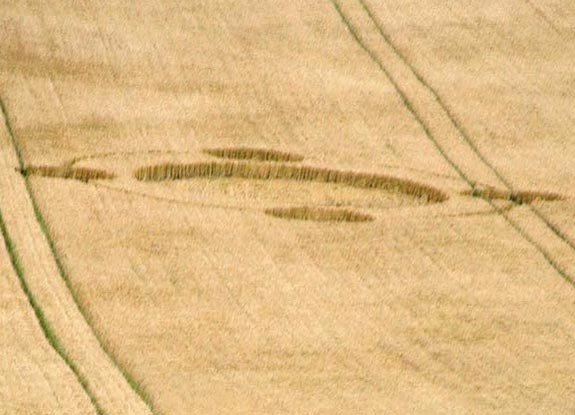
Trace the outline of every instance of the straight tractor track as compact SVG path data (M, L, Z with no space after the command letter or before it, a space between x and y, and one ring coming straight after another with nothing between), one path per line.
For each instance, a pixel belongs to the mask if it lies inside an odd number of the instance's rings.
M42 306L36 297L25 276L26 269L21 265L20 257L17 252L17 247L12 238L4 217L0 210L0 229L14 269L19 279L23 290L27 297L30 304L49 343L72 371L92 403L98 415L108 415L111 411L104 409L99 401L98 394L85 375L67 351L50 323ZM146 412L157 415L148 396L126 370L117 363L112 354L104 344L97 334L87 312L79 300L76 292L56 250L54 242L39 208L30 185L28 177L24 177L23 180L27 198L31 203L36 221L47 243L50 253L58 272L76 307L91 333L105 356L118 371L128 386L142 402ZM4 100L0 97L0 115L4 120L4 126L7 132L14 152L16 156L19 171L24 170L25 164L21 149L15 132L11 124L8 111Z
M477 157L481 160L486 167L494 173L510 193L514 191L512 183L493 165L479 149L471 137L466 131L462 124L437 92L423 76L416 70L414 66L392 41L390 36L384 30L383 26L378 20L370 6L363 0L358 0L362 7L366 12L381 36L403 63L408 66L411 71L417 79L433 96L466 143ZM528 203L528 207L554 234L565 242L575 253L575 244L558 226L554 224L536 208ZM529 0L525 0L528 5L534 6Z
M457 173L466 184L473 190L477 184L447 152L433 133L424 118L397 79L384 64L378 55L367 43L362 37L358 29L350 20L343 10L339 0L329 0L354 40L377 66L390 82L404 105L424 131L426 136L439 152L444 159ZM373 11L364 0L357 0L361 8L366 14L377 30L381 38L419 83L432 97L467 146L473 153L499 180L506 187L508 191L512 192L513 188L511 184L482 153L453 113L440 96L400 51L378 21ZM534 247L566 282L575 288L575 277L568 274L545 248L526 232L523 228L492 201L487 199L486 200L522 238ZM575 253L575 244L554 224L532 205L528 204L528 208L550 230Z

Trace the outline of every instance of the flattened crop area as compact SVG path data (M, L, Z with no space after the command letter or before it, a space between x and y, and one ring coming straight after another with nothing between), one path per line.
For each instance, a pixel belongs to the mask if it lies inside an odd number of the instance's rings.
M575 192L573 122L574 89L568 74L575 59L575 6L568 1L456 3L359 0L237 0L140 2L137 8L118 1L36 1L0 3L0 253L0 414L180 415L197 414L493 414L562 414L575 412Z

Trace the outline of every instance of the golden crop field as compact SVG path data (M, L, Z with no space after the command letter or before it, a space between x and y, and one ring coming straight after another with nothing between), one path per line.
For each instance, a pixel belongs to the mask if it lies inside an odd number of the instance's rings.
M568 0L457 1L415 0L167 0L131 2L116 0L5 0L0 3L0 331L0 415L383 414L575 414L575 2Z

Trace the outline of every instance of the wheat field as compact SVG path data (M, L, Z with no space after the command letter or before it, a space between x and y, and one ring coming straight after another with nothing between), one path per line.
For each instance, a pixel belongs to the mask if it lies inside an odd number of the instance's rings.
M11 0L0 2L0 321L0 415L57 414L105 415L272 414L575 414L575 162L575 3L568 0L405 1L361 0L169 0L130 2L115 0Z

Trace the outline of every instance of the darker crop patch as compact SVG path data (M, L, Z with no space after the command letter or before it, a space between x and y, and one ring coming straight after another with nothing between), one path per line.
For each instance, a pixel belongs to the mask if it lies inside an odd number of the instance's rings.
M245 160L267 161L284 162L298 162L304 159L303 155L267 149L243 147L231 147L229 148L220 148L204 149L203 152L209 155L221 158Z
M202 178L234 177L247 179L266 180L284 179L291 180L341 184L364 189L378 189L406 194L430 202L442 202L448 199L447 195L441 191L431 186L406 179L390 176L297 165L244 162L197 162L199 163L184 164L170 163L148 166L137 169L134 173L136 179L142 181L160 181Z
M66 179L72 179L87 182L91 180L114 179L114 175L103 170L90 168L59 166L29 166L21 170L23 176L37 175L45 177L61 178Z
M556 193L539 191L511 191L498 189L491 187L485 187L483 188L476 188L463 192L464 195L470 195L474 197L478 197L490 200L505 200L520 204L528 204L538 200L547 201L555 201L564 200L565 197Z
M367 222L375 220L373 216L357 212L347 209L328 208L308 207L302 207L278 208L265 209L265 213L268 215L284 219L308 220L312 221L329 222Z

